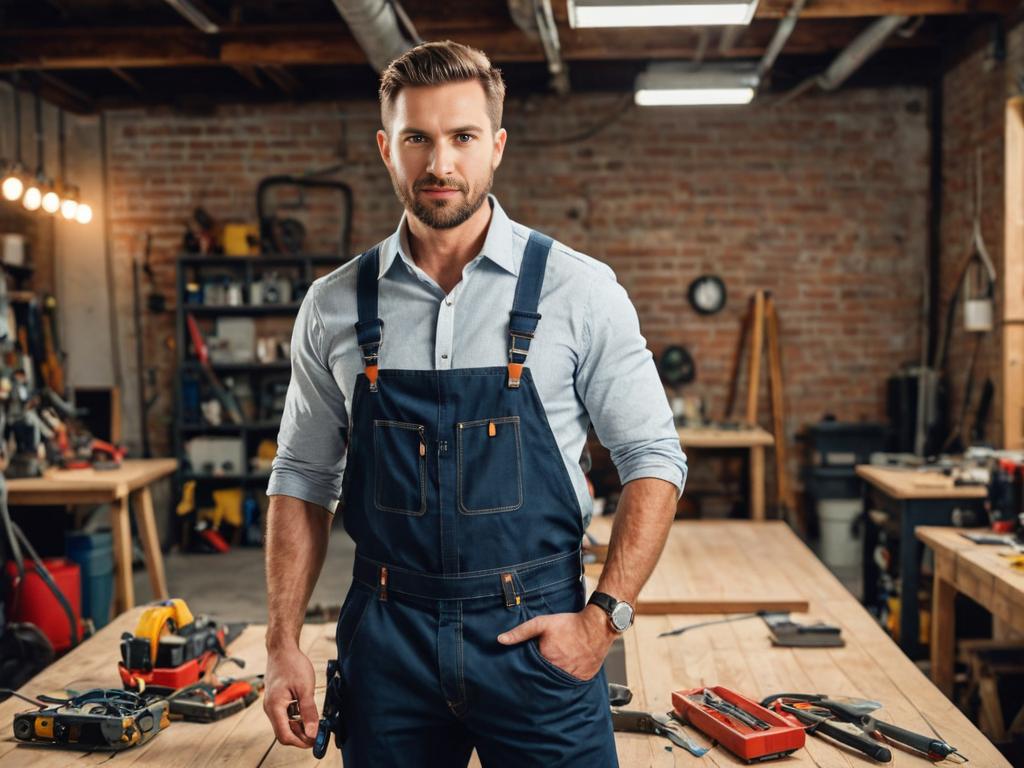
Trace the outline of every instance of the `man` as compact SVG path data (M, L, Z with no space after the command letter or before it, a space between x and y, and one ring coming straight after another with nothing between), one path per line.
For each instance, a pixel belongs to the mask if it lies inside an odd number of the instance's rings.
M299 311L292 339L292 377L269 489L267 552L269 609L267 683L264 706L280 743L309 748L318 729L313 667L297 644L306 606L324 560L331 517L340 494L346 530L357 544L353 579L337 627L338 662L346 690L339 703L347 733L344 766L465 766L474 747L485 766L617 766L602 662L613 639L632 622L632 604L660 554L687 470L663 390L628 297L607 267L509 219L489 192L507 140L501 121L505 84L482 52L451 42L421 44L394 61L382 75L379 150L405 212L395 234L313 285ZM591 501L578 463L590 421L617 465L624 488L597 597L584 607L579 548ZM288 701L298 699L302 722L288 721Z

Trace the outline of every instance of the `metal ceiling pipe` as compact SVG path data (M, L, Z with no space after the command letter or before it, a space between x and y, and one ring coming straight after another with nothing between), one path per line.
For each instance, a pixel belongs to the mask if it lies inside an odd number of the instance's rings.
M877 19L859 35L839 54L826 71L816 78L816 84L821 88L828 91L835 90L880 49L887 39L909 20L909 16L891 15Z
M758 80L761 81L770 71L796 26L800 14L806 4L807 0L794 0L786 15L779 23L774 35L764 53L757 70Z
M562 96L569 92L568 70L561 55L560 42L550 0L508 0L508 8L512 20L526 36L541 43L551 78L551 87Z
M413 47L419 40L414 28L395 0L333 0L334 4L367 57L372 67L379 72L383 71L389 63Z
M216 34L220 31L219 26L204 13L204 11L197 7L189 0L164 0L166 4L176 11L198 29L206 34Z

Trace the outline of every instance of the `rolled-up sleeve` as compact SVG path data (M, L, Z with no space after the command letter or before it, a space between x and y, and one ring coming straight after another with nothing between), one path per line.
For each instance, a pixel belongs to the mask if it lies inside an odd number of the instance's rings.
M599 440L609 450L623 485L637 478L653 477L675 484L681 496L687 473L687 466L669 404L652 356L640 331L637 314L625 290L612 278L601 275L591 278L591 289L584 322L584 345L576 373L577 392L589 415Z
M344 396L327 365L323 347L325 331L315 304L318 284L314 283L302 302L296 318L291 341L291 376L279 433L277 449L267 490L267 496L282 495L294 497L322 506L334 513L340 495L345 454L345 439L347 420Z

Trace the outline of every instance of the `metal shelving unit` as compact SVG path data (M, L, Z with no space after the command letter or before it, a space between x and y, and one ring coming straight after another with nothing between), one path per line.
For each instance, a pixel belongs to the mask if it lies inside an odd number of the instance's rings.
M318 276L344 263L340 256L303 254L292 256L270 255L231 257L182 254L177 259L176 294L176 369L174 393L175 406L173 432L175 454L180 461L176 479L179 495L185 481L196 480L202 488L236 485L254 493L267 483L270 473L251 470L247 460L253 456L260 441L275 436L279 426L276 420L247 420L240 424L226 423L211 425L195 418L185 419L184 390L194 382L203 391L202 370L193 353L185 318L190 313L201 325L205 325L204 335L209 334L209 326L221 317L281 318L294 317L300 305L300 298L281 304L212 305L189 302L188 283L225 277L242 284L242 296L245 303L251 298L253 285L266 272L287 273L298 285L307 286ZM240 471L223 474L204 473L186 465L185 442L197 436L241 437L247 463ZM271 362L211 362L211 367L219 378L247 378L255 400L255 409L259 412L260 385L270 378L287 380L290 370L289 360L276 360Z

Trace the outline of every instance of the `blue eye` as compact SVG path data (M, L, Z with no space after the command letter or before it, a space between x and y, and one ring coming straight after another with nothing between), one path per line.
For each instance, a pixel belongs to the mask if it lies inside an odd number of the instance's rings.
M471 134L463 133L457 135L457 139L462 143L467 143L473 140L474 136Z

